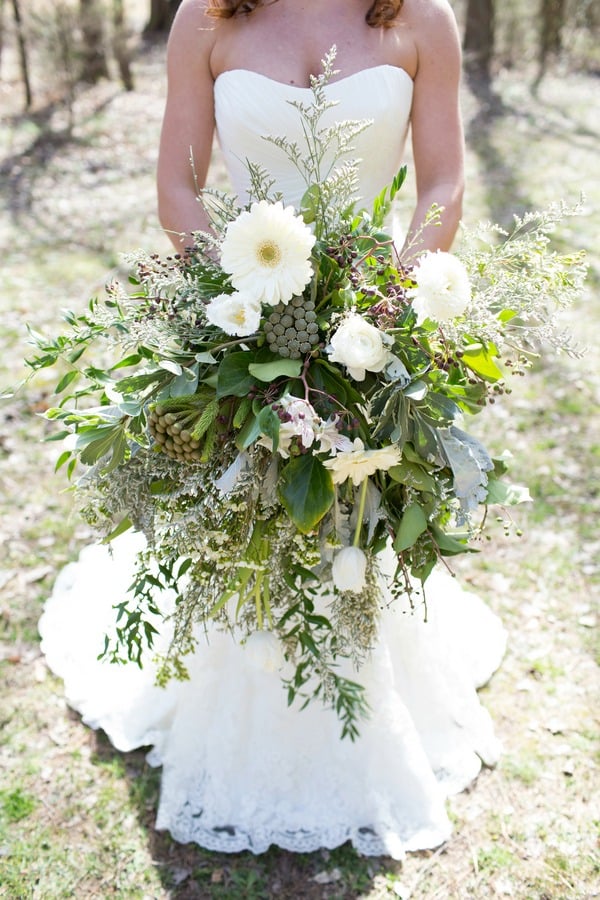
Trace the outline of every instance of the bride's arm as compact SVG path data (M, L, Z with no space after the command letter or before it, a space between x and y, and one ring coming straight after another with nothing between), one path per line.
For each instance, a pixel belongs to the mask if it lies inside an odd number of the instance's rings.
M173 23L167 48L167 97L161 133L157 174L158 212L161 224L177 250L182 250L191 244L190 234L194 231L208 230L208 218L197 196L198 189L204 186L210 160L214 128L213 80L210 68L210 57L214 42L214 21L205 16L205 3L201 0L184 0Z
M461 218L464 183L464 143L459 101L461 62L460 44L455 19L447 3L442 0L434 0L423 5L414 15L418 20L411 24L416 36L418 56L418 66L414 84L414 94L411 118L412 138L417 190L417 203L403 254L407 258L418 255L425 250L449 250ZM418 234L433 204L444 207L439 224L426 227Z

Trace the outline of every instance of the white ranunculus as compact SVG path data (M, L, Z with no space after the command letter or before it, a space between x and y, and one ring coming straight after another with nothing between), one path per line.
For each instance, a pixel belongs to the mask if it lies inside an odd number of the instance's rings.
M367 322L358 313L351 313L345 318L332 337L327 350L330 361L337 362L345 365L351 377L355 380L360 381L364 380L366 371L379 372L384 368L388 361L390 352L385 345L387 336L374 326Z
M468 274L462 262L455 255L442 251L424 253L411 274L418 286L409 291L413 308L417 314L417 320L419 324L428 319L439 323L451 320L463 314L471 300L471 287Z
M341 484L349 477L355 486L359 485L363 480L379 470L385 471L394 466L399 464L402 456L401 450L397 446L389 445L375 450L365 450L363 442L359 438L355 438L352 450L338 452L335 457L325 460L323 465L331 471L334 484Z
M258 670L272 673L280 670L284 663L284 655L280 641L273 632L266 630L257 630L248 635L244 643L245 653L252 667Z
M334 557L332 565L332 576L335 587L341 591L350 591L358 593L364 589L366 581L366 575L367 557L361 548L353 546L347 546L338 551Z
M260 305L254 297L240 292L235 292L231 294L221 294L211 300L206 307L205 311L206 317L210 323L220 328L228 335L247 336L255 333L259 329L261 314Z
M250 210L242 212L235 220L229 223L221 247L221 264L224 271L230 274L233 286L244 293L253 294L258 302L274 305L280 302L288 303L294 295L300 295L313 274L309 257L316 238L301 217L295 214L293 206L284 207L280 200L274 203L262 200L252 204Z

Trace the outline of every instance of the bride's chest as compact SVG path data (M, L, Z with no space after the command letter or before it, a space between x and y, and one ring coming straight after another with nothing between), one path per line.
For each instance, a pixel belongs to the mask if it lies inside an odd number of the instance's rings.
M333 79L342 78L364 69L385 65L401 67L413 77L416 66L416 53L409 33L404 29L396 28L387 30L368 27L362 14L332 16L328 14L317 18L302 12L302 5L289 4L279 2L259 10L253 15L236 20L229 20L216 41L212 59L213 75L217 76L226 70L239 69L257 72L275 81L299 87L309 87L311 75L317 75L323 70L322 61L335 46L335 59L333 67L338 74Z

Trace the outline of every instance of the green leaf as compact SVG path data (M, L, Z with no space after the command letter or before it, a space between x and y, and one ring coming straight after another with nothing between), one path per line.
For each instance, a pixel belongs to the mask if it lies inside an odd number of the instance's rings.
M132 520L126 515L121 521L102 541L101 543L106 544L113 540L120 535L124 533L128 530L133 526Z
M115 388L122 394L140 391L150 386L158 381L165 381L170 377L165 370L160 369L156 371L145 373L135 376L128 376L119 380L115 384Z
M413 503L405 509L394 543L394 549L398 554L414 545L420 536L426 529L428 525L428 521L424 511L419 504Z
M141 361L142 357L139 353L135 353L123 359L111 367L111 372L118 369L132 366L137 364Z
M273 410L271 406L266 406L260 412L256 420L257 424L262 434L270 438L273 443L272 452L276 453L279 443L279 434L281 421L279 417Z
M300 207L300 214L307 225L314 222L319 211L319 207L321 196L321 191L319 185L313 184L308 187L301 200Z
M159 367L164 369L169 372L177 376L182 375L183 369L181 365L169 359L161 359L158 363Z
M291 459L282 471L279 489L281 502L299 531L306 534L312 531L330 508L334 499L334 488L330 472L326 469L317 457L308 453Z
M459 535L449 535L436 525L432 525L430 529L436 543L443 555L456 555L466 552L479 552L473 547L468 545L466 539L468 535L463 538Z
M493 360L493 357L497 357L495 350L481 343L476 343L468 346L463 350L462 362L470 369L481 377L488 381L495 382L503 378L503 373Z
M503 323L505 323L513 319L517 315L516 311L509 309L503 309L498 316L498 320Z
M388 470L388 475L395 481L409 486L419 491L423 491L431 493L435 493L436 483L432 475L418 463L410 461L406 459L402 459L399 465L392 467Z
M529 489L525 486L509 483L490 477L488 480L486 502L489 504L497 504L503 506L510 506L532 501Z
M428 385L424 381L417 380L404 389L404 395L410 399L417 402L422 401L428 393Z
M171 383L169 387L169 396L173 398L182 397L195 392L198 384L198 366L196 365L187 367L183 367L181 372Z
M79 376L79 372L76 370L72 370L64 375L60 380L54 389L54 393L57 394L61 393L64 390Z
M102 425L90 428L85 428L78 432L76 448L80 453L80 459L84 464L92 465L112 451L112 458L109 470L113 468L123 460L126 447L123 423L115 425Z
M285 359L281 357L270 362L260 363L252 363L248 365L248 373L260 381L269 383L280 377L296 377L300 375L303 363L299 360Z
M72 454L71 450L67 450L61 453L56 462L55 467L55 473L71 458Z
M251 351L243 351L230 354L223 359L218 369L217 388L217 397L234 396L244 397L255 384L255 380L249 373L249 366L255 357Z
M155 479L150 482L150 494L153 496L157 496L161 494L171 493L177 485L173 479L164 478L166 479Z

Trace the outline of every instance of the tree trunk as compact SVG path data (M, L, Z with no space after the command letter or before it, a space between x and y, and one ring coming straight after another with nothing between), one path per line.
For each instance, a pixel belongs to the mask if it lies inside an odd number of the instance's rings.
M150 0L150 10L149 19L144 29L145 34L167 31L169 30L175 14L182 0Z
M12 0L12 4L17 36L19 59L21 74L25 92L25 107L28 111L31 108L33 100L29 72L29 63L21 13L20 0Z
M551 56L559 53L562 48L562 30L564 25L566 0L541 0L540 14L541 22L539 53L539 61L541 73L545 71L548 60Z
M491 65L494 49L494 0L468 0L467 5L465 30L463 44L465 55L465 68L469 74L478 76L488 82L491 77Z
M103 15L97 0L80 0L80 24L82 39L82 63L80 75L81 80L89 84L95 84L103 78L108 78L109 74L105 50Z
M133 91L134 85L130 62L130 56L127 38L127 33L125 25L124 16L123 0L113 0L113 50L119 69L122 84L126 91Z
M0 81L1 79L1 72L2 54L4 43L4 0L0 0Z

